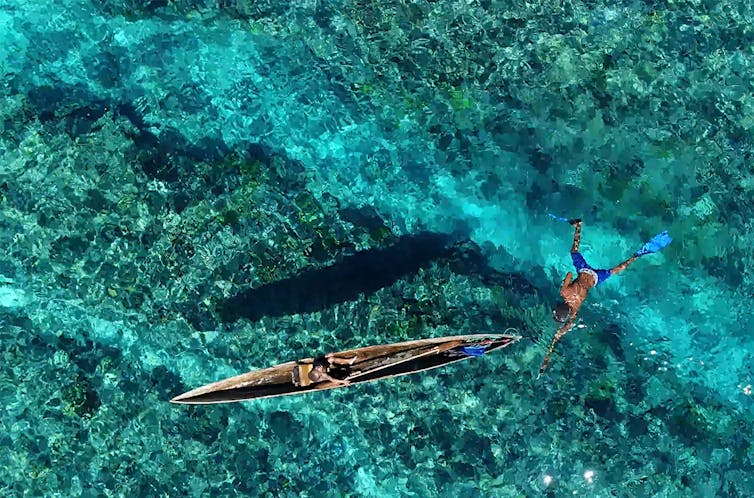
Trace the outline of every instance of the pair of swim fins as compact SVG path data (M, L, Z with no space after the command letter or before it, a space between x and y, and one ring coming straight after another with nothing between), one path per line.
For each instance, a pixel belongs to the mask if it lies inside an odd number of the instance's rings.
M672 238L666 230L653 237L647 242L639 250L634 253L635 257L639 257L657 252L667 246L672 242ZM549 214L550 217L559 221L569 222L569 219L551 214Z

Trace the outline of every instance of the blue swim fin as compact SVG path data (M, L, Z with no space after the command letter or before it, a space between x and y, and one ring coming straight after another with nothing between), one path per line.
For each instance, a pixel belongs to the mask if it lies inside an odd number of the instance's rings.
M664 231L654 236L651 240L644 244L640 250L636 251L635 256L639 257L648 254L654 253L660 250L669 245L672 241L672 237L670 237L667 231Z

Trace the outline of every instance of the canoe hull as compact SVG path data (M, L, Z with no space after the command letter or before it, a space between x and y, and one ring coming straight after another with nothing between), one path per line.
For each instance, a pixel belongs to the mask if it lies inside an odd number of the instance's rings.
M357 357L356 361L348 369L347 379L352 384L370 382L424 371L465 360L473 356L465 354L463 348L484 347L483 354L505 347L518 341L520 336L504 334L476 334L410 341L386 345L369 346L335 353L336 357L346 359ZM343 384L327 381L301 386L294 383L294 370L303 364L311 364L315 358L305 358L250 372L206 385L173 398L170 402L185 404L204 404L223 403L299 394L345 387Z

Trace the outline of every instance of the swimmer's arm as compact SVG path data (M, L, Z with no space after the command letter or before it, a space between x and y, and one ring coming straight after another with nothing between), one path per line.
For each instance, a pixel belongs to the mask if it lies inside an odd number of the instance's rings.
M573 327L576 321L577 315L583 302L578 302L573 304L571 310L568 321L558 330L559 334L562 330L562 334L564 334Z
M574 326L576 319L576 314L574 313L568 321L567 323L566 323L558 329L557 333L563 335L567 332Z
M557 343L563 338L573 325L575 318L575 314L572 314L570 320L564 325L559 328L556 332L549 347L547 352L544 357L540 367L539 374L540 375L546 370L549 364L550 358L554 350Z

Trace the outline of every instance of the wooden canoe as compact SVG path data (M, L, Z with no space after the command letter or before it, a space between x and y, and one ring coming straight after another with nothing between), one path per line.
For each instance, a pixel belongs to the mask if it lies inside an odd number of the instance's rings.
M330 376L355 384L410 374L440 367L503 348L518 341L521 336L506 334L476 334L417 340L392 344L371 346L334 353L333 357L345 360L356 358L351 365L331 365ZM223 403L306 393L344 387L344 384L331 381L311 382L307 376L316 358L308 358L289 362L265 369L253 371L203 386L171 399L172 403L197 404Z

